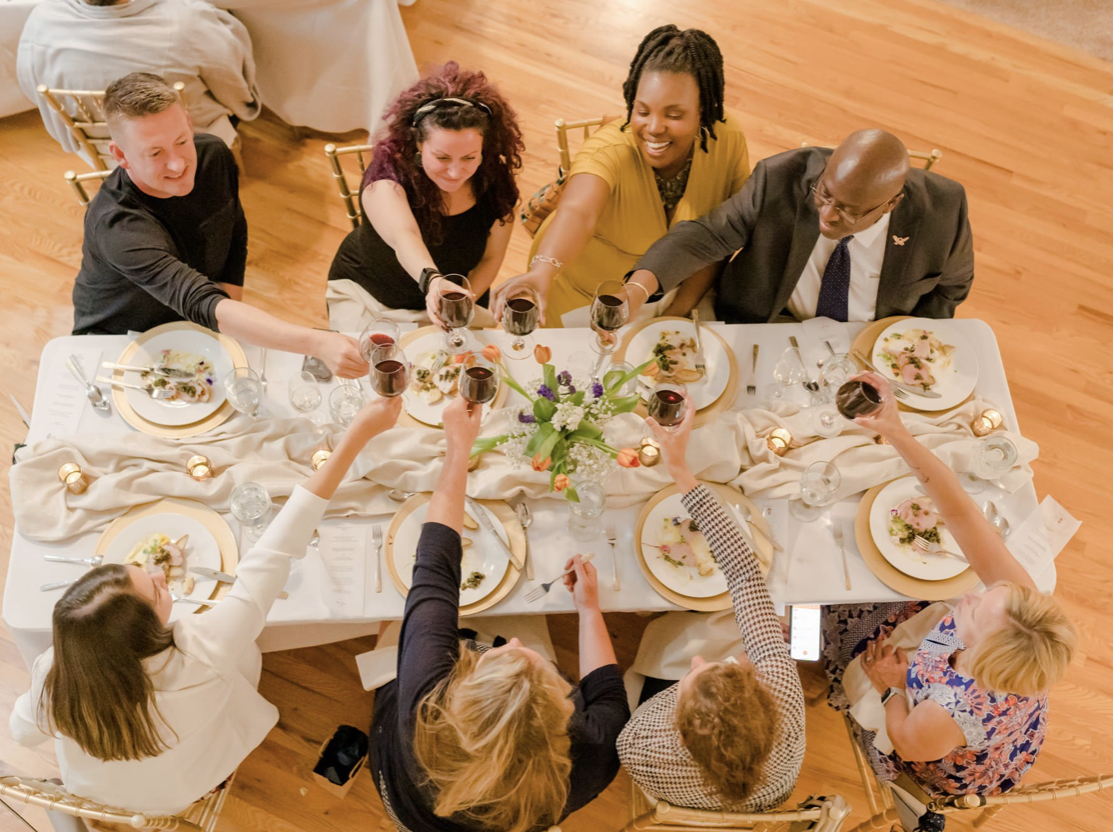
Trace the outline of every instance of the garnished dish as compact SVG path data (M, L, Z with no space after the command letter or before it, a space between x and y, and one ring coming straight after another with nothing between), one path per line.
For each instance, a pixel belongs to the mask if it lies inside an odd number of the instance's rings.
M899 332L893 332L883 337L875 351L880 359L879 366L888 369L893 378L907 385L929 391L936 385L939 374L949 369L952 365L953 345L945 343L930 330L914 328Z
M942 536L943 522L941 516L935 511L933 501L928 496L916 496L905 500L895 508L891 509L892 515L889 528L892 539L902 546L914 548L914 539L918 536L932 543L942 544Z
M468 577L462 581L460 588L462 592L468 590L473 590L478 588L485 579L486 575L478 571L472 571Z
M943 550L961 555L961 550L930 497L925 495L919 482L914 476L906 476L888 483L878 492L869 509L869 536L882 558L899 571L914 578L931 581L949 579L967 570L970 566L962 559L942 554L933 554L916 547L915 538L920 536L930 544L938 544Z
M655 359L656 363L648 367L643 374L657 381L684 384L692 383L702 378L703 374L694 367L697 353L695 338L690 334L675 330L661 330L649 354L644 360Z
M188 595L193 592L195 581L188 573L186 563L186 549L189 538L187 534L174 541L166 534L160 532L141 538L124 560L125 563L139 566L149 573L163 572L169 586L184 595Z
M452 357L443 351L431 351L420 354L415 362L409 389L424 402L430 405L436 404L446 397L458 395L463 356Z
M163 349L154 356L153 371L140 373L143 382L157 388L171 389L174 395L162 401L186 404L207 403L212 399L214 386L216 382L215 369L210 361L203 356L179 350ZM157 372L161 370L181 371L173 379ZM191 374L183 377L181 373Z
M662 560L679 570L684 570L690 578L706 578L718 571L717 562L706 539L695 520L682 516L663 517L660 541L656 548Z

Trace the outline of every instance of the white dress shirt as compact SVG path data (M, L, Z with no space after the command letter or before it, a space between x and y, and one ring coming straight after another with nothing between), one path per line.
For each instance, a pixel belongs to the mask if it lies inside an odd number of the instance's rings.
M53 658L53 648L41 655L33 667L31 690L18 698L10 718L11 736L23 746L35 746L53 737L64 786L73 793L111 806L152 813L177 814L227 778L278 722L278 710L256 691L262 659L255 641L262 630L269 610L288 578L292 558L301 558L329 502L299 486L259 541L237 565L237 579L227 596L215 607L201 614L187 615L173 624L174 646L144 662L155 687L154 701L166 724L160 725L162 738L169 747L158 756L136 761L104 761L86 754L71 738L45 733L36 720L40 695Z
M848 321L873 321L875 317L879 279L885 252L890 213L886 212L875 224L855 234L847 247L851 260L851 276L848 303ZM798 320L812 319L815 315L824 270L839 241L826 238L821 233L787 305L789 312Z

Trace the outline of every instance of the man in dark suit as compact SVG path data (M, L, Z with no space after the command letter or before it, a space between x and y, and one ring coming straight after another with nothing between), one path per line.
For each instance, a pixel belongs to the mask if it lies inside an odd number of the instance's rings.
M631 316L658 287L668 291L701 268L731 256L717 283L716 316L729 323L766 323L786 313L797 320L825 316L838 320L873 320L899 314L948 319L968 294L973 280L973 250L964 188L954 181L909 166L907 150L897 137L879 129L854 132L837 149L807 148L782 153L759 162L741 190L709 214L697 220L680 223L646 252L629 276Z

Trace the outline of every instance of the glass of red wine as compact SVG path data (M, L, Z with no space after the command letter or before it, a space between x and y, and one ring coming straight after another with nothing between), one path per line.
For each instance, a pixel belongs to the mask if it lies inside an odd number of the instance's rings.
M408 385L409 377L409 364L404 353L399 345L394 343L383 345L375 348L370 359L371 367L370 380L373 390L382 397L394 397L402 394Z
M520 286L511 291L504 305L502 319L503 329L514 338L506 354L511 358L518 360L532 357L532 340L531 335L538 326L540 314L539 298L535 290L528 286Z
M657 384L650 393L647 403L648 415L656 420L658 424L667 430L674 430L683 420L688 403L688 396L684 386L663 382Z
M372 354L376 347L387 345L397 344L399 339L399 330L397 325L391 320L384 318L376 318L365 327L359 338L359 349L364 360L370 363L372 359Z
M842 416L849 420L853 420L856 416L865 416L870 415L881 408L881 396L877 388L863 381L853 380L846 382L839 387L836 396L836 405Z
M456 285L442 285L438 301L438 313L446 329L444 340L444 349L451 355L461 355L469 350L469 336L467 330L474 316L474 301L469 282L463 275L452 274L444 276L447 283Z
M591 325L597 334L594 346L595 351L601 355L610 355L616 350L618 342L615 333L627 322L629 314L627 287L622 282L609 280L601 283L597 288L591 307Z
M491 402L497 394L499 383L499 378L494 364L483 357L476 355L473 360L469 360L459 380L460 395L467 401L474 404L485 404Z

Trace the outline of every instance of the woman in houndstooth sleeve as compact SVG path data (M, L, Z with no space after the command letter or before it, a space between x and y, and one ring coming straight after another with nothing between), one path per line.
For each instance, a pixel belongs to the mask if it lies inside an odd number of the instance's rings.
M633 671L647 676L640 705L618 739L619 758L637 785L650 796L682 807L761 812L779 806L793 791L805 751L804 698L797 670L791 659L758 563L747 539L707 487L698 483L684 460L695 409L689 409L683 423L674 433L663 431L653 419L646 420L661 446L663 458L683 494L683 504L706 538L727 580L733 603L733 623L729 614L671 613L652 622L644 635ZM685 645L722 661L709 661L698 655L690 656L690 671L667 671ZM676 684L656 677L684 675Z

